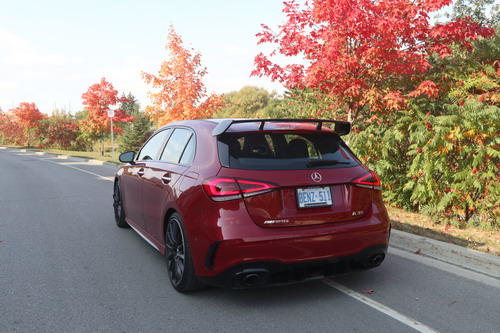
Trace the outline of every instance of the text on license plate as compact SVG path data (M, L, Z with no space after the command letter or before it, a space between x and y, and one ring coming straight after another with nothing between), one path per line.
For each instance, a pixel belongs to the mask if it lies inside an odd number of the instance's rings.
M317 187L297 188L297 200L299 208L318 207L325 206L329 206L333 204L332 201L330 187L326 186L327 187Z

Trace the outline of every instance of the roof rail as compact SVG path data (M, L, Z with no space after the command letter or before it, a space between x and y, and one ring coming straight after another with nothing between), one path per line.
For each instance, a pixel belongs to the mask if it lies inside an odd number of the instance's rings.
M340 136L349 134L351 127L351 123L346 121L341 121L322 119L225 119L218 124L212 131L212 135L215 136L219 135L225 132L234 124L241 123L260 122L259 130L263 130L265 123L271 122L275 122L306 123L316 123L316 130L321 130L323 123L335 123L334 130Z

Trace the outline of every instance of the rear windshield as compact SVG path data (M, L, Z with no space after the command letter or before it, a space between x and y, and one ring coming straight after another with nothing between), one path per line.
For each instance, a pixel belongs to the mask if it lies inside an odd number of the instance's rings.
M243 133L226 133L218 137L219 156L222 166L238 169L257 170L285 170L352 167L359 164L357 159L337 134L327 132L291 133L275 132Z

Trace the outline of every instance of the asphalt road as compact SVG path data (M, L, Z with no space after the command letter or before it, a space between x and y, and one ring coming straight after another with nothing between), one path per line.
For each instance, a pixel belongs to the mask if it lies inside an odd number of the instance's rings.
M187 295L177 293L169 284L163 257L131 229L119 229L114 224L112 208L112 181L116 168L89 164L75 159L64 159L11 149L0 149L0 332L415 332L500 332L500 284L485 284L456 272L451 272L407 258L403 252L390 253L381 267L332 279L291 286L248 290L209 289Z

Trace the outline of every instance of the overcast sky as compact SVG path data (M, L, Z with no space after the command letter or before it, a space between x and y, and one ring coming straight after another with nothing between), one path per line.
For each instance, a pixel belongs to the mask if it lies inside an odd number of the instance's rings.
M186 45L202 52L202 65L209 69L204 81L209 92L223 93L239 89L247 84L282 91L281 85L264 78L250 78L254 57L265 48L258 46L255 34L261 31L260 23L275 27L284 22L281 0L22 0L0 0L0 108L5 112L23 102L34 102L43 113L51 113L54 108L62 108L73 113L82 109L81 96L89 87L104 77L121 93L132 92L144 108L149 102L147 95L148 87L140 77L141 70L157 74L161 61L167 58L165 47L168 28L172 23Z

